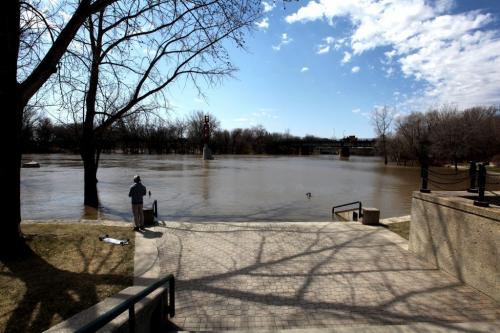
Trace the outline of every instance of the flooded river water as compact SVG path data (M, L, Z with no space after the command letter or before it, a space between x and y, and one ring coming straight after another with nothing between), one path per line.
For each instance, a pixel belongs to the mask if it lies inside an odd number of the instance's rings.
M83 208L83 165L78 155L52 155L25 155L22 160L35 160L41 163L41 168L22 169L22 219L75 219L96 217L109 219L130 220L131 216L128 189L135 174L139 174L148 190L152 192L151 198L158 201L160 220L211 221L327 221L331 220L331 209L334 205L360 200L364 205L380 208L382 218L410 214L411 192L419 188L419 169L390 166L385 166L380 158L351 156L350 160L344 161L333 155L285 157L255 156L217 156L213 161L202 161L199 156L149 155L103 155L98 173L98 188L101 207L97 215ZM305 196L309 191L312 197Z

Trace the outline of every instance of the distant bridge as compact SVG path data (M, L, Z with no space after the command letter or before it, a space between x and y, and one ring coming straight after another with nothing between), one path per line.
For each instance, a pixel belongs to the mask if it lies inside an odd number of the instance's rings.
M319 154L338 154L340 149L343 147L348 147L350 151L353 155L374 155L375 153L376 139L358 139L353 136L342 139L305 139L289 142L289 144L295 147L302 155Z

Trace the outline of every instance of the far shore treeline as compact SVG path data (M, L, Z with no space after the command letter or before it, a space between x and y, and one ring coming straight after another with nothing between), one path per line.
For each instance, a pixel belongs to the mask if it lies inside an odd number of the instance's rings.
M474 107L459 111L455 106L443 106L437 109L431 109L424 113L420 112L414 112L404 116L395 117L395 112L390 114L393 118L391 130L386 133L386 152L390 160L400 165L405 165L416 162L420 163L424 161L436 164L450 163L455 165L469 161L491 161L500 162L500 107ZM380 151L383 155L382 139L379 135L378 146Z
M428 157L432 163L459 163L471 160L490 160L500 153L500 109L493 107L475 107L461 111L451 107L442 107L424 113L416 112L396 117L394 112L388 114L390 127L385 134L378 133L377 153L384 156L384 148L389 160L400 165L414 165ZM202 147L202 127L205 114L199 110L185 118L169 121L132 118L120 121L106 132L97 142L100 152L107 153L142 154L200 154ZM271 133L262 126L229 130L221 129L216 116L210 115L211 134L210 147L215 154L268 154L275 155L312 154L314 144L327 144L334 141L330 138L322 138L311 135L300 137L286 133ZM80 123L58 124L48 118L39 116L28 110L23 121L23 153L79 153L82 128Z

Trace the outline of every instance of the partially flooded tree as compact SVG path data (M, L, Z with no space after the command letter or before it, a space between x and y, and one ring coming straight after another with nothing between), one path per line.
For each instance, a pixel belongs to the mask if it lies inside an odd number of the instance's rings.
M87 17L91 14L104 8L115 0L82 0L71 2L65 9L67 19L58 26L51 17L64 5L59 5L54 11L47 10L46 2L31 0L22 1L16 0L11 0L3 2L0 14L0 42L2 46L3 59L0 63L0 99L2 103L2 122L7 125L0 132L0 137L3 144L3 160L0 166L0 171L4 179L4 187L6 195L2 202L7 208L7 214L4 219L0 236L0 244L8 248L21 243L22 236L20 232L21 213L20 208L20 178L22 127L23 111L31 99L44 85L53 73L57 71L59 61L65 53L69 45Z
M372 113L371 118L375 131L379 141L379 145L382 153L384 157L384 162L387 166L388 162L387 139L394 117L394 113L391 109L386 106L375 108Z
M231 64L223 42L233 41L238 48L244 46L244 33L260 15L261 2L254 0L198 0L194 1L176 0L140 1L122 0L112 4L89 17L84 24L85 28L77 36L67 57L63 59L59 80L61 101L64 108L68 108L75 122L83 123L80 152L84 165L84 202L87 206L98 207L97 182L96 176L99 163L103 134L119 120L139 116L164 116L169 104L164 92L175 83L189 81L201 91L202 82L211 86L237 69Z

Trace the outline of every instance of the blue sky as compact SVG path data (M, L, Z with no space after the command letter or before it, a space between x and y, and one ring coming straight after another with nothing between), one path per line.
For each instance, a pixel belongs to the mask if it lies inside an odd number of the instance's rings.
M263 17L255 26L255 31L247 36L247 52L228 45L233 63L240 69L233 79L226 79L219 87L203 89L206 99L201 99L190 85L179 85L169 91L174 117L182 117L196 109L214 114L221 122L221 126L228 129L261 125L270 131L285 132L302 136L308 134L326 137L349 135L372 137L374 133L368 116L376 106L387 105L393 108L397 117L412 111L423 111L433 106L453 104L460 108L476 105L500 105L500 0L439 0L435 1L413 0L319 0L287 3L285 9L282 2L263 1Z

